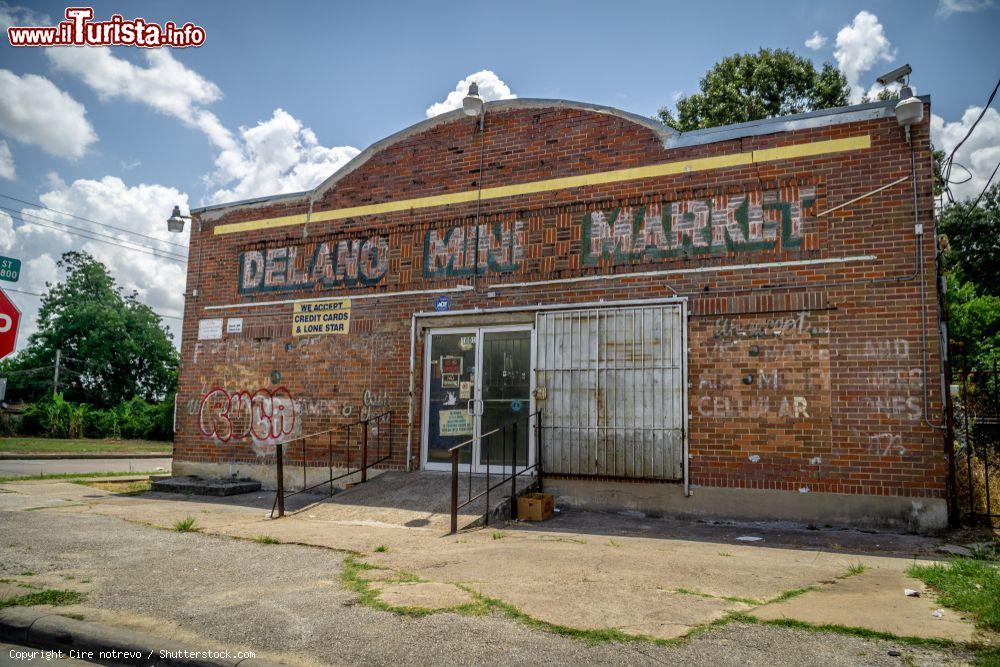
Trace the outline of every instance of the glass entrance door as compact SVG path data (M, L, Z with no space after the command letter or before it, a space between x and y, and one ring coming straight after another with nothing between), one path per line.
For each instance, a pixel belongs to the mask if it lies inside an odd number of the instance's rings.
M513 446L518 466L526 466L533 448L531 423L532 395L533 332L530 325L523 326L433 330L429 333L426 345L423 435L424 466L429 469L450 469L450 448L484 434L483 438L461 452L460 463L465 470L470 465L477 471L509 469ZM515 419L518 423L516 431L510 426ZM500 433L489 434L496 429L501 429Z
M509 470L512 452L516 450L516 465L524 467L528 459L531 405L531 350L532 330L487 330L482 332L481 366L479 415L480 433L486 434L498 429L502 431L483 438L476 461L481 470L488 464L494 470L501 466ZM516 421L516 430L511 424Z

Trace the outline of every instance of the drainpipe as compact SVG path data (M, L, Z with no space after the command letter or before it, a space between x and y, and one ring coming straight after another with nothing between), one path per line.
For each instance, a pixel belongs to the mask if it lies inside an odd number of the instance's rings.
M412 443L414 420L415 371L416 327L416 313L411 316L410 343L409 376L408 409L407 436L406 443L407 448L406 461L406 472L412 472Z

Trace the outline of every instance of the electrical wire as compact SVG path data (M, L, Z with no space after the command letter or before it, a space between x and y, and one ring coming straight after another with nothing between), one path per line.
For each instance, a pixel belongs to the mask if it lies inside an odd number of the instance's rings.
M2 287L3 291L8 291L42 298L44 294L7 287ZM153 310L154 314L155 314L162 318L175 319L180 321L184 320L182 316L166 315ZM72 359L76 361L83 363L81 360ZM73 358L63 357L69 359Z
M82 233L31 220L27 220L19 215L16 216L12 215L11 217L25 224L33 225L47 228L81 237L86 239L95 241L154 256L160 258L178 262L182 264L187 264L185 259L172 255L167 255L152 249L134 247L120 242L105 240Z
M66 216L74 218L97 225L120 231L138 236L161 243L172 245L182 248L187 248L185 245L170 241L161 239L113 225L63 211L47 207L39 203L20 199L0 192L0 197L21 203L32 207L46 210Z
M970 212L976 208L983 197L989 188L998 171L1000 168L1000 161L994 169L990 177L987 181L983 189L973 203L970 208Z
M75 230L89 235L94 236L110 239L119 242L132 244L132 246L137 246L138 242L120 238L116 236L75 226L64 222L51 220L47 218L8 207L0 206L0 209L8 211L19 216L23 222L24 220L23 216L28 216L34 219L42 221L47 224L51 224L60 225L67 228L67 233L73 233L68 230ZM183 255L178 254L171 251L148 248L152 251L167 256L179 259L184 259Z
M942 164L945 170L944 176L945 188L951 203L955 203L950 190L947 186L950 181L951 170L955 155L959 149L970 137L990 107L997 94L1000 89L1000 80L999 78L985 105L982 110L965 135L953 148L949 155Z

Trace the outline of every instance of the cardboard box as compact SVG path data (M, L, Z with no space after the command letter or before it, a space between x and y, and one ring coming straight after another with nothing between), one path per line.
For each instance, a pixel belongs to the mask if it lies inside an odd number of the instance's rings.
M550 517L553 513L553 495L545 493L529 493L518 496L517 513L517 518L522 520L535 521L541 521Z

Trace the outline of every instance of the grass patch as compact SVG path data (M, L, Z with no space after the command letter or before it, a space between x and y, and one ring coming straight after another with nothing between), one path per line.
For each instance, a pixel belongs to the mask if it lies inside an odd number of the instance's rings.
M505 532L499 531L493 531L491 534L492 539L495 540L499 540L503 539L507 536Z
M869 639L893 641L910 645L941 648L954 648L960 645L953 641L945 639L894 635L892 633L873 630L865 628L828 624L813 624L792 619L785 619L763 620L750 616L748 622L803 630L807 630L854 636Z
M759 606L765 603L755 599L731 596L723 596L710 594L683 588L676 588L673 592L680 594L712 599L716 599L745 604L752 606Z
M43 474L31 476L12 476L0 477L0 483L24 481L65 480L103 478L110 477L139 476L143 475L150 476L162 474L167 474L154 471L134 471L130 472L120 471L114 472L74 473L47 474Z
M773 599L767 601L768 604L773 603L782 602L809 592L817 591L819 588L815 586L810 586L801 588L788 590L782 593Z
M1000 570L995 563L969 558L955 558L946 563L941 563L930 565L913 565L906 571L909 575L921 580L936 591L938 600L944 606L969 613L974 617L977 627L1000 632Z
M838 577L842 579L850 577L859 575L863 573L868 570L868 566L862 563L853 563L848 566L844 574Z
M384 545L379 545L373 550L377 553L385 553L389 551L389 550L388 546Z
M270 545L275 544L280 544L280 540L268 535L260 534L252 537L251 539L255 542L262 544Z
M178 521L173 524L173 530L177 532L196 532L200 529L197 526L195 517L189 516L184 519Z
M616 541L612 539L610 539L608 543L609 546L617 548L621 547L622 545L621 543Z
M424 616L441 612L449 612L471 614L477 613L472 604L445 609L432 609L417 607L393 606L379 599L377 590L371 586L370 580L365 576L365 572L381 569L358 560L355 556L347 556L344 561L341 576L341 581L345 587L356 595L359 604L379 610L410 616ZM394 583L418 583L423 581L413 573L399 571L399 579Z
M74 604L81 602L85 599L85 595L79 592L56 589L51 589L27 594L17 597L0 600L0 609L16 606L30 606L45 605L62 606Z
M151 483L149 480L129 481L100 481L78 480L73 483L111 492L120 495L138 495L147 492L151 490Z
M29 437L2 437L0 441L0 452L20 454L39 453L141 453L145 454L152 453L170 455L172 451L172 443L156 441L139 440L91 439L90 438L72 439Z

